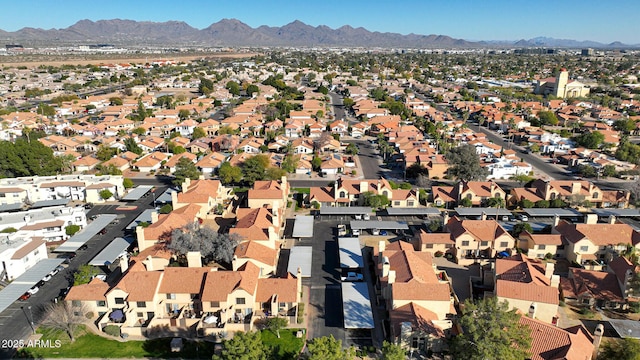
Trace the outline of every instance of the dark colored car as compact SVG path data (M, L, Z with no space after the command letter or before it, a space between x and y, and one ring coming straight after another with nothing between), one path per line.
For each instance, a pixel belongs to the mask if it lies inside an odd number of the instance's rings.
M85 244L81 245L78 249L78 250L82 251L87 249L89 247Z
M19 298L20 301L24 301L30 298L31 297L31 293L30 295L27 291L27 293L25 293L21 296Z

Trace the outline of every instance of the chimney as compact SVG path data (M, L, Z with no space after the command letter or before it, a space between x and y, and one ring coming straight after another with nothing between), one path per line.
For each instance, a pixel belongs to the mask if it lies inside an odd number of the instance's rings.
M482 222L483 221L486 221L487 219L487 215L483 210L481 217Z
M154 271L153 262L152 258L149 254L144 261L145 262L143 262L146 267L146 270L149 271Z
M457 185L458 187L458 191L456 201L461 201L462 199L462 194L464 187L464 185L462 181L459 181Z
M182 192L185 193L187 192L190 185L191 179L188 177L186 177L183 182L181 188Z
M360 193L363 193L369 190L369 185L367 181L361 181L360 184ZM377 191L381 190L378 187Z
M396 271L394 270L390 270L388 274L388 284L393 284L395 282L396 278Z
M537 309L537 305L534 301L530 306L528 312L528 317L533 318L531 319L535 318L536 313Z
M616 216L614 215L610 215L608 221L609 224L615 224L616 222Z
M604 325L602 324L598 324L594 332L593 350L592 359L595 360L597 359L598 352L599 348L604 332Z
M450 217L449 216L449 212L446 210L442 213L443 217L443 231L446 232L448 228L447 225L449 221Z
M596 214L586 214L585 217L585 224L597 224L598 222L598 215Z
M554 288L559 288L560 283L560 279L559 275L552 275L551 278L550 286Z
M572 182L571 190L571 194L576 195L574 194L579 194L582 187L582 183L578 181L574 182Z
M382 254L386 249L386 242L385 240L381 240L380 239L378 248L380 256L382 255Z
M554 263L548 262L545 265L545 278L551 280L552 277L555 269L555 267Z
M159 217L159 213L157 211L153 211L151 214L151 224L158 222Z
M188 267L193 268L203 267L202 266L202 257L200 252L198 251L189 251L186 256L187 258Z
M297 302L300 302L300 299L302 290L301 286L302 276L302 271L300 267L298 267L297 270L296 274L297 286L297 294L296 299L297 297Z
M148 246L146 245L148 245L146 241L144 231L145 229L141 226L137 226L136 229L136 238L138 242L138 247L140 252L144 251Z
M553 228L554 228L558 226L560 220L560 216L556 214L554 214L553 225L552 229Z
M177 208L178 200L178 192L176 191L172 191L171 196L172 208Z
M551 188L550 181L546 180L548 181L545 181L545 191L544 196L545 198L549 198L550 196L550 192Z
M383 261L382 266L382 277L386 277L389 276L390 270L390 265L388 257L383 257L382 260Z
M129 266L128 262L128 258L127 254L125 254L120 257L119 266L120 264L121 273L123 274L127 271Z

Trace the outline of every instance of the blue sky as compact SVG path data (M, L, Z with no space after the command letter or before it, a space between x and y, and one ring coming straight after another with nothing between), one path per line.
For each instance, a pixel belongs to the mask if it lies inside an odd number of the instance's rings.
M591 40L607 43L617 41L629 44L640 44L640 26L637 18L640 13L640 0L634 0L439 0L317 0L313 1L259 0L172 0L112 0L99 2L90 0L21 0L3 2L0 17L0 30L14 31L24 27L30 27L47 29L67 27L82 19L99 20L119 18L142 21L161 21L176 20L183 21L200 30L224 18L235 18L253 27L262 25L279 26L298 20L313 26L324 25L334 28L349 24L354 27L363 27L372 31L445 35L468 40L518 40L542 36L562 39Z

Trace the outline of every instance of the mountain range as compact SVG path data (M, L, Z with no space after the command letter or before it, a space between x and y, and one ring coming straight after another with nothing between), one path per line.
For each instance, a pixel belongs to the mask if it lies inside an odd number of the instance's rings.
M96 21L81 20L69 27L60 29L23 28L14 32L0 31L0 41L9 44L21 43L70 44L158 45L174 46L179 45L224 46L277 46L322 47L336 46L355 47L453 48L475 48L491 46L528 47L571 47L614 48L637 47L639 45L626 45L619 42L604 44L593 41L580 41L539 37L527 40L509 41L469 41L444 35L428 35L373 32L361 27L356 28L346 25L336 29L323 25L314 27L297 20L280 27L261 26L253 28L236 19L223 19L203 29L197 29L181 21L154 22L113 19Z

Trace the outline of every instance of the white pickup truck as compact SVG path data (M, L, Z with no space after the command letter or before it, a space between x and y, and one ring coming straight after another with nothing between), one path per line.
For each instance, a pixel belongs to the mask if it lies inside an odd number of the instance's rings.
M348 282L363 281L363 274L354 272L349 272L348 271L347 276L342 276L341 279L344 282Z

